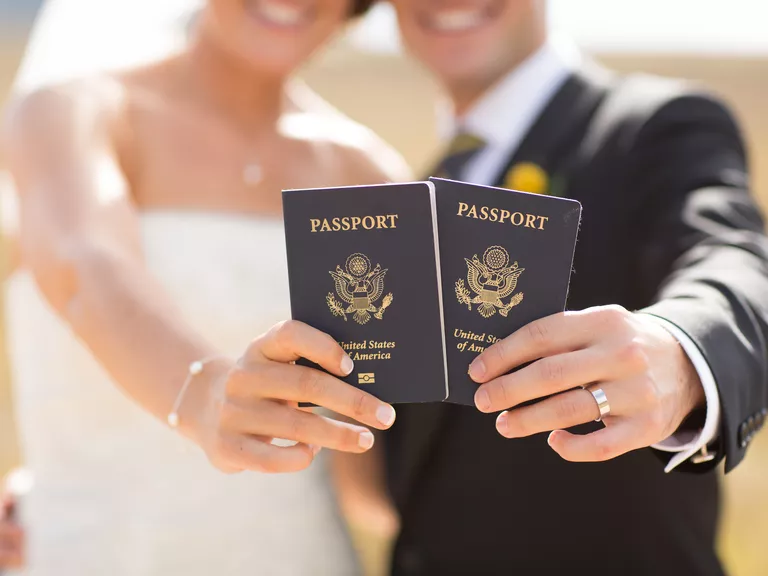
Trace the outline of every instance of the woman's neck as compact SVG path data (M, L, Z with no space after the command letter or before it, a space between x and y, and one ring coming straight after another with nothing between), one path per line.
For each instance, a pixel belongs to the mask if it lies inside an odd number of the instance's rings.
M230 52L217 41L214 34L207 30L205 22L202 23L186 54L186 75L191 86L204 102L230 121L238 125L243 131L251 133L276 126L284 105L286 77L271 75L260 71Z

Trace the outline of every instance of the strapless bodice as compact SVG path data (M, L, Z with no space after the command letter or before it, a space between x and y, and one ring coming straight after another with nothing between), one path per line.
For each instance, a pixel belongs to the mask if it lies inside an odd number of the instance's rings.
M43 300L29 274L21 270L9 279L6 289L6 318L16 406L24 459L35 475L35 490L28 500L26 514L30 524L31 574L140 576L225 574L229 576L316 574L340 575L356 573L353 555L337 511L323 457L302 473L276 476L247 473L229 477L214 470L200 451L127 399ZM199 212L157 211L140 215L141 233L147 266L180 309L187 322L227 353L239 355L251 340L277 322L290 316L283 222L276 219Z

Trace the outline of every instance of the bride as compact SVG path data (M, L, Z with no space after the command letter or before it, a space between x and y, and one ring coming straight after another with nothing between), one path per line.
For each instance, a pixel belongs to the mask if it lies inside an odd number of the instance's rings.
M23 504L28 529L30 574L79 576L312 575L344 576L358 571L325 469L322 447L355 453L367 452L374 441L369 428L387 429L395 419L393 408L327 374L292 364L297 357L308 357L339 377L352 371L352 362L331 338L297 322L280 322L290 316L281 211L280 189L371 183L407 178L398 157L370 134L323 103L305 87L290 80L291 73L351 17L366 11L365 0L209 0L198 15L191 40L176 54L125 70L100 72L47 86L18 97L7 118L6 144L20 209L20 267L8 281L6 315L19 427L25 463L35 473L35 489ZM311 401L362 423L343 423L297 408L297 401ZM223 474L247 470L290 474Z

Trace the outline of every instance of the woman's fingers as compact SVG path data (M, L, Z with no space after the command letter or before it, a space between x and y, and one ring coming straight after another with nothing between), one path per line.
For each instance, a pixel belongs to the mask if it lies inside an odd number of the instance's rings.
M380 429L389 428L394 422L396 414L392 406L379 400L370 394L352 386L330 375L315 369L301 366L262 362L254 365L250 368L240 368L231 374L228 383L229 391L233 397L271 399L310 403L323 407L367 425Z
M263 400L252 407L231 405L223 412L227 420L226 425L239 429L251 434L294 441L302 443L346 452L359 453L365 452L373 446L374 436L367 428L331 419L320 415L298 410L283 404L267 400Z
M313 447L301 443L293 446L277 446L253 436L243 435L235 435L224 441L220 451L228 466L234 468L265 473L285 473L296 472L306 469L313 461L316 451Z
M345 376L351 373L354 367L354 363L335 340L327 334L298 321L290 320L276 325L267 333L255 341L244 357L245 361L266 359L282 363L294 362L300 358L304 358L321 366L326 370L339 376Z

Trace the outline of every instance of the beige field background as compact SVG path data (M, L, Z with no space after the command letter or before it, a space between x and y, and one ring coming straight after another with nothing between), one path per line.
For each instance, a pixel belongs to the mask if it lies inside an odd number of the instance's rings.
M438 91L423 70L398 56L361 54L340 43L322 56L302 74L309 84L335 105L356 119L371 127L402 152L417 174L434 155L437 144L433 108ZM731 103L740 119L750 146L755 190L763 206L768 208L768 58L723 58L664 55L633 55L599 54L596 58L616 69L626 71L643 71L698 80L722 95ZM768 436L764 434L754 442L745 462L725 479L726 495L725 515L720 540L722 553L731 574L735 576L765 576L768 571ZM20 458L14 435L10 385L4 349L2 325L0 323L0 475L18 463ZM4 26L0 18L0 109L22 52L24 39L21 32ZM383 573L380 560L386 546L366 536L364 528L354 527L371 575Z

